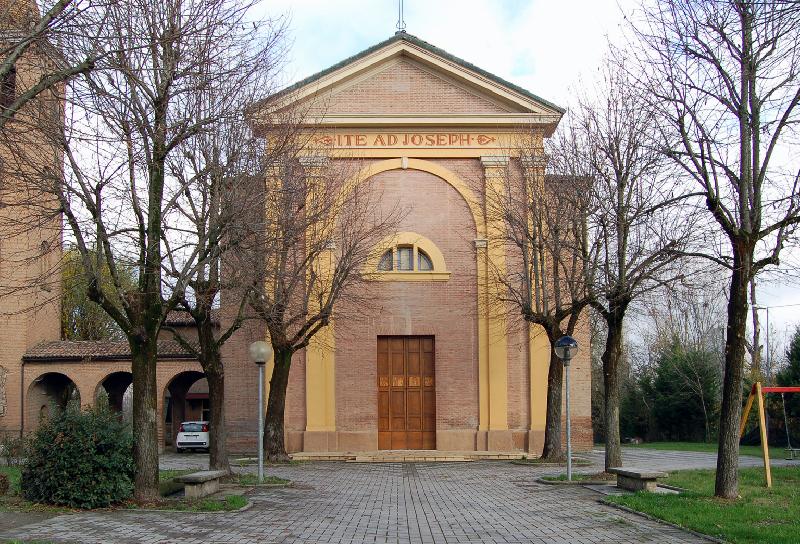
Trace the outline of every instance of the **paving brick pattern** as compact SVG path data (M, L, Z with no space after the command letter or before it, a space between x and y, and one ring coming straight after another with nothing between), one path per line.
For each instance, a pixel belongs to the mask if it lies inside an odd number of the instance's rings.
M581 487L552 486L535 483L534 478L553 469L514 465L504 461L483 461L466 463L401 463L371 464L320 462L269 468L268 473L292 479L295 487L261 490L250 495L253 507L242 513L209 514L114 511L64 515L17 528L0 535L0 540L15 538L61 542L112 543L262 543L576 543L705 542L689 533L599 504L599 494ZM168 467L188 467L206 462L207 456L166 456L163 461ZM713 455L701 454L696 463L713 464ZM664 452L643 452L648 461L663 457ZM684 454L677 454L676 461L685 466ZM594 452L591 457L602 459L602 452Z

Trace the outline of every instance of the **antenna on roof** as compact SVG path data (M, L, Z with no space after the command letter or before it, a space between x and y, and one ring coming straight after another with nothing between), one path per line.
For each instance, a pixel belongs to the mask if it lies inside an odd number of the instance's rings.
M404 19L404 0L398 0L398 20L396 26L398 33L405 33L406 25Z

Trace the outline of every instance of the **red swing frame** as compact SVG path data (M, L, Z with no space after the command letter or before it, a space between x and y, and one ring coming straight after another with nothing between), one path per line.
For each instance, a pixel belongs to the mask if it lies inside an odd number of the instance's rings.
M768 442L767 437L767 432L765 420L764 395L768 393L800 393L800 386L762 386L760 382L755 382L752 387L742 414L740 426L740 438L743 436L749 413L752 407L753 402L757 397L758 403L758 415L763 461L764 461L766 486L771 489L772 483Z

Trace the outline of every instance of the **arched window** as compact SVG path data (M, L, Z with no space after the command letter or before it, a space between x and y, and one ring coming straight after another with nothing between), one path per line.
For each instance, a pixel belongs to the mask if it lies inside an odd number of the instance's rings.
M370 279L385 281L446 281L450 274L446 269L443 255L431 240L412 232L398 234L377 247L383 247L368 268L367 273Z
M378 265L378 271L393 271L393 250L389 249L382 255Z
M422 271L433 271L433 264L429 256L422 250L418 248L418 261L417 270Z

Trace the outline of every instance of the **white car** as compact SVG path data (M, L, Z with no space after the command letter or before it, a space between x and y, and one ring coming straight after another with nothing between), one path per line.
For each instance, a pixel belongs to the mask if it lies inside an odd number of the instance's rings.
M181 454L184 450L197 449L208 451L209 447L209 425L208 421L188 421L180 424L176 440L176 452Z

